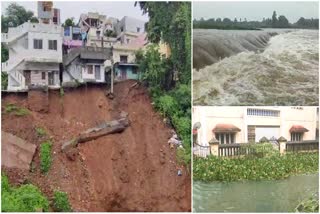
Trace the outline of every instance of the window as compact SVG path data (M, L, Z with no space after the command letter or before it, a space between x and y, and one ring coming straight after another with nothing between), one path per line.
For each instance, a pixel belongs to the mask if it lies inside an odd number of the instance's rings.
M123 32L124 31L123 27L120 28L121 32Z
M138 72L138 68L137 67L133 67L132 74L137 74Z
M235 143L235 133L216 133L215 135L216 139L221 143L219 144L230 144Z
M48 40L48 44L49 50L57 50L57 40Z
M45 80L46 79L46 75L45 72L41 72L42 80Z
M127 44L131 43L130 42L130 39L125 39L127 40Z
M303 139L303 133L299 132L301 133L296 132L292 132L291 135L291 141L295 142L300 141L304 140Z
M34 39L34 49L42 49L42 39Z
M139 34L140 30L140 27L137 27L137 31Z
M255 126L248 126L248 141L251 142L255 142Z
M247 115L258 116L262 116L275 117L279 117L280 115L280 111L276 110L272 110L260 109L248 108L247 111Z
M67 26L69 27L64 28L64 36L68 37L68 35L69 37L71 33L70 32L70 28L72 27Z
M120 62L125 63L127 63L128 59L128 56L124 55L120 55Z
M57 24L58 22L58 18L57 17L53 17L53 23Z
M43 9L43 11L51 11L51 7L49 6L44 6Z
M91 65L87 65L87 73L89 74L93 74L93 66Z

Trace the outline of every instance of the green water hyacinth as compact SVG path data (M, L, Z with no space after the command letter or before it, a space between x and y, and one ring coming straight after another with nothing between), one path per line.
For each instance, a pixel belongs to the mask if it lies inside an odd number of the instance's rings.
M318 153L288 153L285 155L275 154L261 158L257 157L248 157L230 158L211 156L204 158L194 157L193 162L193 176L194 180L203 182L222 181L258 180L271 180L282 179L292 175L314 173L318 172L318 164L319 158Z

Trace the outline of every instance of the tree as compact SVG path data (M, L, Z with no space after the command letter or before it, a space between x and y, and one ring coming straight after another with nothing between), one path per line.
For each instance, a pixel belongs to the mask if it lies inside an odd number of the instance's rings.
M30 22L33 23L39 23L39 21L37 17L31 17Z
M37 18L32 15L34 15L32 11L27 11L24 7L19 5L16 3L10 3L8 7L6 8L5 12L5 16L2 16L1 25L2 23L2 29L1 27L2 32L7 33L8 31L8 27L15 27L20 25L28 21L29 20L36 22Z
M277 21L278 23L276 11L273 11L272 20L272 27L277 27Z
M283 28L288 27L290 27L289 22L285 16L281 15L280 17L279 15L277 27Z
M223 21L224 24L231 24L233 22L228 18L224 18Z
M64 23L63 25L64 27L68 27L71 26L71 27L75 26L74 19L74 17L70 17L72 18L67 18Z
M167 82L167 89L174 87L175 83L173 74L177 72L180 83L187 83L191 81L191 7L191 2L139 2L140 7L144 14L148 14L149 20L147 27L148 40L153 43L158 43L161 41L169 45L171 51L170 60L172 64L172 67L168 76L171 77Z

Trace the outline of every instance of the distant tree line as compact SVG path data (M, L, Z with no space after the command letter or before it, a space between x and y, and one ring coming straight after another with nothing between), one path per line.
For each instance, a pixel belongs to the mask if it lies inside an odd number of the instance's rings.
M265 18L261 21L247 21L247 18L241 19L236 19L232 20L228 18L220 19L222 18L215 18L217 19L212 18L205 20L202 18L199 20L193 20L193 28L212 29L235 29L242 30L240 29L247 30L257 30L261 28L294 28L315 29L319 29L319 19L306 19L302 17L296 22L292 24L287 19L284 15L278 16L275 10L271 18Z

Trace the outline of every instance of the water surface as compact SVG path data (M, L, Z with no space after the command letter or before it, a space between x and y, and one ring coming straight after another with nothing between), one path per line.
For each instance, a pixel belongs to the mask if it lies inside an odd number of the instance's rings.
M193 75L193 99L195 105L313 105L318 105L318 73L319 67L318 30L277 30L269 29L261 31L237 31L215 30L194 30L193 62L194 66Z
M292 176L287 179L272 181L255 181L233 182L224 183L220 182L205 183L193 181L193 206L194 212L293 212L295 207L299 204L300 201L310 196L319 189L319 176L314 174L315 175L306 175Z

